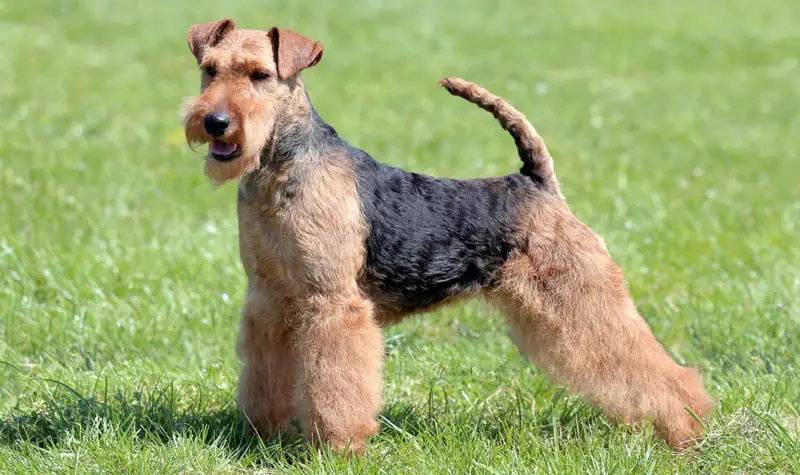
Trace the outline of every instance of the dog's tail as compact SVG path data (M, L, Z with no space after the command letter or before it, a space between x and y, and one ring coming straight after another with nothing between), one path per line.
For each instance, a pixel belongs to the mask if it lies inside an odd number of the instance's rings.
M559 193L559 185L553 167L552 160L544 141L533 126L529 123L525 116L503 99L476 84L457 77L448 77L439 82L444 87L452 94L463 98L477 105L481 108L493 114L503 128L511 134L515 141L523 166L520 171L524 175L531 177L543 186Z

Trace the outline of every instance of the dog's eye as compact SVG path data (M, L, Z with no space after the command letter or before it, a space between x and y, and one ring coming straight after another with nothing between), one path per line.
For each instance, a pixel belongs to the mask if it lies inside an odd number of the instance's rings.
M268 72L264 71L256 71L252 73L251 74L251 79L254 81L259 81L266 80L270 76Z
M216 68L213 66L209 66L205 68L206 75L207 74L211 77L215 77L217 73Z

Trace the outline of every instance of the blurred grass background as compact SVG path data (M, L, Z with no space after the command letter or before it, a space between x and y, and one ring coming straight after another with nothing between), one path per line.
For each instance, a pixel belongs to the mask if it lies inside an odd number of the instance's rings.
M421 1L314 2L37 0L0 2L0 236L0 472L283 472L498 473L525 472L800 472L800 355L799 146L800 69L798 52L800 3L786 0L708 2L655 0L646 4L625 0L542 2ZM381 431L364 458L350 461L306 450L301 441L286 437L261 443L247 436L233 403L238 367L233 348L245 282L238 259L234 185L213 192L202 173L202 160L185 146L177 112L182 98L196 93L200 78L184 37L191 24L230 16L243 28L292 28L326 44L324 61L304 75L315 107L345 138L383 162L434 175L462 178L504 174L519 169L512 142L486 114L445 94L435 84L443 76L460 75L493 90L524 111L548 141L566 195L575 213L606 238L644 316L676 360L700 367L719 405L698 458L674 457L662 444L610 424L589 406L548 383L514 348L499 317L479 303L469 303L405 322L387 332L386 404Z

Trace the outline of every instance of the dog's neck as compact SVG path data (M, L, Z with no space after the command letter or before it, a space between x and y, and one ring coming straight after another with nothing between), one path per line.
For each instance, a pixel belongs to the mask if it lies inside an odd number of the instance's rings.
M342 146L343 142L334 129L321 118L312 105L302 82L298 81L291 97L282 107L281 111L277 116L272 135L262 151L259 168L243 177L239 186L239 200L258 192L257 190L270 181L274 171L288 167L308 165L317 160L324 158L327 151L334 147Z
M327 124L317 113L312 105L306 90L303 86L302 81L298 81L292 95L284 105L277 117L272 136L263 151L261 157L261 167L283 164L293 161L302 160L312 160L322 155L327 147L338 138L334 129Z

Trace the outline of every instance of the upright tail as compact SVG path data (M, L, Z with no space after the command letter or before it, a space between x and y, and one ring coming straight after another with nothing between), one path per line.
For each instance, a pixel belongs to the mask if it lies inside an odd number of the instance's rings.
M544 187L560 193L557 178L553 168L552 159L542 138L528 121L524 115L500 97L495 95L474 83L455 77L442 79L439 83L452 94L463 98L477 105L481 108L493 114L504 130L508 131L514 139L518 150L519 156L523 163L520 173L534 179Z

